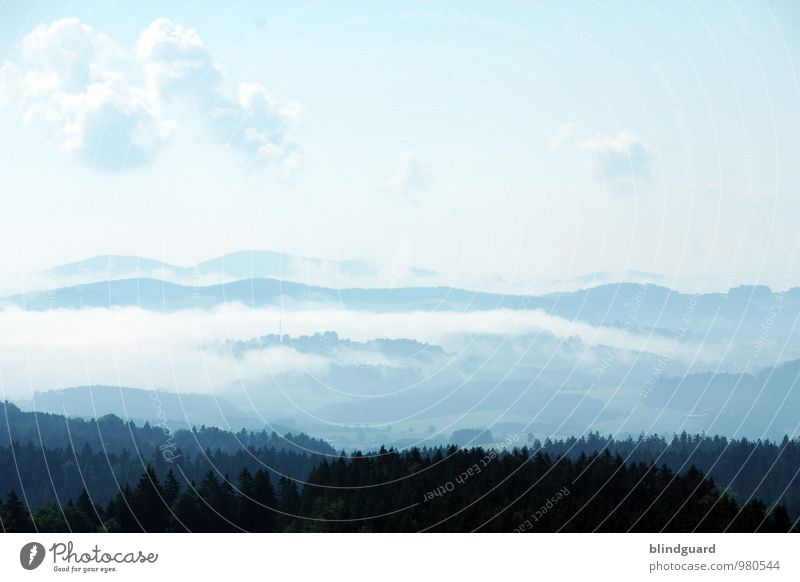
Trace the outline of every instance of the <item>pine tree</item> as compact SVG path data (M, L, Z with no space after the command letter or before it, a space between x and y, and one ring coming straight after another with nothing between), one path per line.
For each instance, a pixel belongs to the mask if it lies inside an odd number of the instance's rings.
M126 485L122 489L109 504L105 512L107 519L107 523L104 527L108 531L137 532L144 531L135 510L134 497L133 492L130 487Z
M245 466L240 473L238 482L240 493L237 524L238 526L248 532L252 532L257 531L258 523L255 514L257 506L254 500L255 492L252 474Z
M34 527L29 510L20 500L15 490L13 488L8 495L4 508L4 525L6 532L13 533L29 533L34 531Z
M205 531L218 532L234 531L233 523L236 519L235 510L235 498L231 487L227 480L227 475L222 483L216 476L213 471L209 470L201 483L199 490L202 505L201 510L206 516Z
M70 532L77 533L92 533L97 531L97 525L76 505L69 503L64 509L64 518L68 526Z
M131 503L131 508L144 532L165 532L169 513L169 509L165 502L162 488L153 468L148 465L145 472L141 476L139 482L133 492Z
M751 500L741 507L731 524L730 530L734 532L743 532L743 533L760 531L760 528L765 524L766 510L764 503L759 500Z
M177 498L181 490L180 485L172 469L170 468L164 480L163 492L165 501L171 506Z
M172 505L172 509L173 513L168 523L168 530L172 532L196 532L213 531L207 519L207 508L200 500L193 485L179 494Z
M275 530L276 501L274 490L268 475L263 469L258 469L253 477L245 467L239 475L239 488L241 492L239 503L239 511L238 526L246 531L255 532L271 532Z
M54 503L48 503L39 507L34 514L33 519L39 531L58 533L69 533L71 530L65 519L64 514L61 509Z
M763 531L778 533L789 533L792 527L792 523L787 511L783 505L776 505L773 509L769 517L769 521L763 529Z
M93 529L89 531L95 531L99 528L101 521L98 510L93 503L89 495L87 490L83 488L77 500L76 506L86 517Z
M292 521L292 516L298 513L300 503L300 499L297 487L295 481L283 475L279 480L278 491L278 504L283 515L280 515L277 521L280 530L284 531L288 528Z

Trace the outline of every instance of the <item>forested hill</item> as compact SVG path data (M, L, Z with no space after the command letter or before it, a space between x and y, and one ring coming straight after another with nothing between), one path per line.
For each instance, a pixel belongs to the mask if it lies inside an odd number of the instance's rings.
M326 455L339 454L327 442L301 434L290 434L280 435L271 430L230 432L216 427L199 426L190 430L182 429L171 431L168 423L152 425L148 423L137 425L131 421L127 422L114 415L106 415L96 419L85 420L56 414L22 411L15 404L5 401L0 412L0 446L9 446L12 442L33 444L47 448L72 448L79 451L87 444L92 450L114 453L142 451L146 456L156 449L177 454L190 455L200 453L207 449L233 453L249 448L268 448Z
M274 527L285 529L330 529L342 519L357 518L362 528L385 530L507 528L540 497L528 497L527 489L544 494L537 483L541 475L529 467L549 466L546 475L559 474L575 500L586 494L595 518L618 503L645 511L631 501L663 491L667 498L693 483L711 497L713 507L728 507L714 523L718 525L743 510L764 517L774 509L795 520L800 517L800 441L786 438L777 442L681 434L669 440L654 435L617 440L594 433L580 438L540 441L530 434L526 447L510 449L417 448L402 452L382 449L371 455L343 456L326 443L303 434L282 436L270 431L232 433L211 426L173 432L162 426L139 426L110 415L96 420L69 419L61 415L25 412L6 402L0 418L0 493L11 508L22 502L32 514L66 506L88 496L112 528L130 529L135 521L118 514L128 495L133 495L144 471L149 467L154 482L176 481L184 493L181 507L203 511L205 495L231 497L219 502L230 508L242 503L237 492L242 472L269 482L270 488L285 489L288 504L299 518L276 520ZM641 520L627 513L615 528L664 527L648 508ZM504 513L490 523L477 523L504 504L509 504L510 517ZM395 517L375 521L376 507L388 513L401 509ZM607 524L588 520L579 528L604 528ZM669 512L661 497L652 497L653 506ZM223 527L201 521L189 529ZM487 467L477 463L475 455L490 459ZM432 519L453 513L443 524ZM570 529L569 519L556 527ZM607 490L604 479L617 485ZM587 478L575 481L575 474L585 474ZM353 522L340 527L357 529ZM362 514L367 506L374 516ZM422 511L428 505L440 509ZM774 516L761 520L767 525ZM567 480L573 478L574 492Z
M134 486L124 485L108 504L102 505L91 495L82 491L74 502L50 502L29 513L19 495L13 490L0 509L4 531L70 531L187 532L290 531L392 532L447 531L549 532L556 531L787 532L794 527L783 506L768 507L758 499L740 505L692 467L684 475L643 463L627 465L609 454L553 459L540 452L533 455L526 448L500 452L478 448L464 450L453 448L400 452L384 449L368 455L355 454L332 461L324 459L311 471L309 482L300 490L293 479L281 476L274 485L269 470L242 468L235 479L229 476L230 458L215 458L202 479L189 478L179 464L160 477L157 469L148 467Z
M87 445L77 450L67 447L43 449L30 443L0 448L0 491L4 496L12 490L33 513L46 504L65 506L79 498L84 489L95 504L104 507L121 491L134 486L148 466L152 469L155 478L164 481L171 469L185 487L201 482L210 471L222 479L226 475L237 476L244 468L255 472L264 467L271 480L277 481L283 475L301 484L324 457L316 454L264 447L240 449L236 452L224 452L218 449L208 449L189 455L180 452L166 456L160 450L109 452L93 449Z
M781 501L795 518L800 516L800 440L784 437L781 441L738 439L731 439L723 436L691 435L684 432L668 440L657 435L641 435L637 438L617 439L591 432L586 437L539 441L533 438L531 450L542 450L553 457L564 456L576 459L581 455L607 450L613 455L618 455L627 463L653 463L663 465L676 472L685 472L692 466L697 467L738 500L745 502L753 497L769 502Z
M552 532L557 531L580 532L654 532L789 531L793 525L784 507L777 505L768 509L759 499L740 505L692 466L683 475L645 463L626 464L609 453L581 455L575 460L564 457L555 459L540 451L532 455L526 447L503 453L478 448L459 450L452 448L428 456L415 449L408 452L381 451L378 455L356 456L350 461L323 461L312 473L298 503L299 515L311 515L319 520L293 520L288 527L302 531L327 531ZM369 486L380 480L381 487Z

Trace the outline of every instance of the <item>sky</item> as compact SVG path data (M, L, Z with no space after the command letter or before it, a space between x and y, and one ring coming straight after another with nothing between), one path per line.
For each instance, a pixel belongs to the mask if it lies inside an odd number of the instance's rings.
M147 3L139 2L0 2L0 269L8 279L101 253L139 255L184 265L243 249L267 249L330 259L370 258L403 261L442 273L450 284L472 288L534 288L539 280L559 280L595 272L650 271L675 283L703 281L706 289L758 283L782 289L800 284L800 73L800 5L796 2L511 2L501 3L228 2Z

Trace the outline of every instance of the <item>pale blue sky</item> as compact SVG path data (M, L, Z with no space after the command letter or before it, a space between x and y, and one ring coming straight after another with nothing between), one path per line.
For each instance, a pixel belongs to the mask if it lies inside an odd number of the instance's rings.
M781 288L800 282L800 114L800 2L541 3L253 3L134 3L0 3L0 53L5 71L0 86L0 167L3 171L0 268L13 275L100 253L137 254L184 264L243 248L273 249L328 258L397 258L444 273L454 285L495 287L499 276L515 289L594 271L650 271L685 282L703 278L713 287L756 281Z

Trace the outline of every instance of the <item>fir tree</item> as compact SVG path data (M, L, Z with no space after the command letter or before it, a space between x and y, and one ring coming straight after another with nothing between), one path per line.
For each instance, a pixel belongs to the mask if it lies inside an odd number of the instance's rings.
M34 531L34 527L29 510L22 502L13 488L9 493L3 508L4 512L4 516L3 520L5 531L11 533L29 533Z

